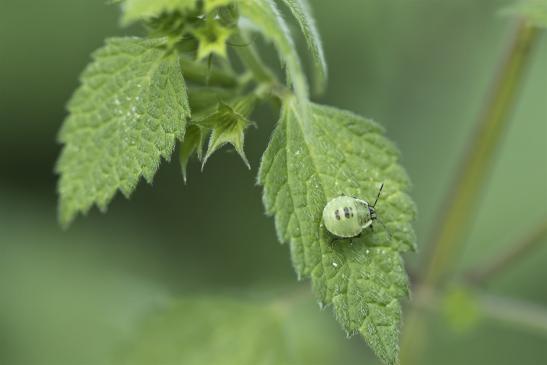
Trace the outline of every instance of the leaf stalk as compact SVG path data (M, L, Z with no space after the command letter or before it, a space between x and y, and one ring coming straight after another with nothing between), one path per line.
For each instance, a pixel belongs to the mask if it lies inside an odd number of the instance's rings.
M531 57L532 51L538 37L538 29L521 20L517 25L514 37L494 81L484 109L480 116L474 133L458 173L451 189L446 197L444 207L441 212L439 221L430 241L431 251L425 266L424 285L434 287L445 279L465 240L468 226L473 216L480 193L486 182L492 163L494 155L503 138L504 132L511 119L511 115Z

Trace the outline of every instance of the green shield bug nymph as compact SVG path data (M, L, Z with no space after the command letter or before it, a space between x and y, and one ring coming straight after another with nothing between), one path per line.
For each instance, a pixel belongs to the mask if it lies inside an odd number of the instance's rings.
M355 197L345 196L339 196L329 201L326 205L323 211L323 221L327 230L334 235L340 238L351 238L359 236L367 227L373 228L373 223L377 218L375 207L383 188L383 183L380 188L374 204L370 205L367 201Z

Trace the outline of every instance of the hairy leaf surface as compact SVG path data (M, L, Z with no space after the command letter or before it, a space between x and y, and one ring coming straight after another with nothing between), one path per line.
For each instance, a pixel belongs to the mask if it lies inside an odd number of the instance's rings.
M327 66L321 41L314 19L311 13L311 9L307 0L282 0L291 11L298 23L306 41L313 58L315 69L315 89L318 93L325 90L327 78Z
M106 45L93 54L94 62L90 64L81 76L81 85L68 104L69 115L65 121L58 138L64 145L57 167L60 178L59 184L60 202L60 220L65 225L71 222L78 212L86 213L94 203L104 210L119 188L128 197L142 175L150 183L162 158L169 159L173 151L176 139L183 139L187 119L190 115L185 84L181 73L179 57L166 51L164 39L115 38L107 40Z
M400 299L408 294L408 282L400 253L415 248L415 235L411 224L415 215L415 207L407 192L409 183L406 173L398 163L399 154L395 147L384 137L382 128L375 123L352 114L329 107L310 105L311 117L309 123L303 119L293 101L287 101L283 108L281 118L262 160L258 182L264 186L264 202L268 213L275 215L276 227L280 241L289 243L293 264L299 277L310 277L315 293L322 304L332 305L337 318L349 334L359 332L379 357L387 364L397 363L399 327L401 314ZM365 231L360 239L333 241L333 237L322 225L322 210L330 199L343 194L354 196L370 201L374 200L381 182L385 184L384 192L377 206L378 215L390 231L391 235L379 224L375 225L374 232Z

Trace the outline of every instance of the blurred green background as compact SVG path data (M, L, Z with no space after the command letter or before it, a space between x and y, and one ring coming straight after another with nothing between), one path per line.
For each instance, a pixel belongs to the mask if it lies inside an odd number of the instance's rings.
M60 149L54 139L65 115L64 105L77 86L79 74L89 60L89 53L102 45L104 37L135 33L118 27L119 9L99 0L52 0L47 2L1 0L0 19L0 364L21 365L106 364L117 344L131 337L144 316L172 298L225 292L235 298L244 296L279 298L308 288L308 282L298 283L290 264L288 248L277 243L273 220L264 215L260 188L255 185L257 167L276 119L266 114L248 134L246 148L253 169L249 172L234 153L216 153L201 174L197 163L189 167L189 184L184 186L176 160L163 164L152 187L142 182L130 202L118 196L105 216L94 210L63 233L56 222L55 161ZM514 23L498 13L509 1L477 0L311 0L331 68L329 90L319 101L369 116L387 127L389 135L398 145L414 185L412 193L420 209L416 226L422 247L437 217L440 203L454 172ZM514 116L495 161L488 187L484 190L468 242L457 269L474 268L538 226L547 218L547 38L543 36L535 53ZM547 358L547 335L497 321L483 320L466 332L456 332L443 320L433 315L423 328L427 332L423 364L539 364ZM310 354L319 343L328 358L324 364L378 364L359 337L348 341L330 313L321 313L311 296L305 296L293 326L302 340L308 340ZM488 284L488 292L534 302L545 309L547 305L547 246L544 241L539 249ZM414 271L420 264L419 253L407 258Z

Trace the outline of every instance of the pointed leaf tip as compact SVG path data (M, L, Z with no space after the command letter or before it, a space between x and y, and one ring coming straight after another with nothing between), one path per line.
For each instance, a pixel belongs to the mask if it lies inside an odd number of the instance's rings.
M132 37L107 39L105 46L94 53L94 60L81 75L81 84L68 103L68 115L59 134L59 139L64 145L55 170L60 174L58 192L60 197L59 216L62 225L67 226L78 213L86 213L94 204L104 211L118 190L128 197L133 191L142 175L146 181L151 182L159 166L161 159L170 159L177 139L183 138L187 120L190 114L185 84L180 67L180 61L176 55L167 53L165 47L166 38L144 39ZM171 110L168 114L157 113L160 110Z
M414 248L415 240L412 224L415 214L414 204L407 194L409 183L407 175L398 162L399 152L383 135L383 129L375 123L351 113L309 103L310 118L305 120L294 99L285 101L278 124L261 162L258 182L264 187L264 202L267 213L275 216L276 229L281 242L289 242L292 261L298 276L311 278L313 290L321 303L333 306L336 317L348 334L360 333L371 348L385 364L392 365L397 363L399 348L398 342L401 313L400 299L408 294L408 280L400 253ZM322 212L327 202L343 193L373 202L381 183L385 184L377 214L393 234L389 239L382 226L374 227L374 231L364 231L361 238L354 238L352 243L342 240L332 243L333 236L322 225Z

